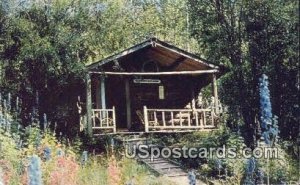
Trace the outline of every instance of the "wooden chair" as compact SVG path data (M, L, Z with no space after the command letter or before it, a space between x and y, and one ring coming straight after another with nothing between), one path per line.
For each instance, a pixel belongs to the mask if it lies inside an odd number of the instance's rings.
M136 110L136 113L142 124L145 125L144 115L143 115L141 110ZM149 126L155 126L158 124L154 121L147 121L149 122Z
M143 115L141 111L142 110L136 110L136 113L142 124L145 125L145 123Z

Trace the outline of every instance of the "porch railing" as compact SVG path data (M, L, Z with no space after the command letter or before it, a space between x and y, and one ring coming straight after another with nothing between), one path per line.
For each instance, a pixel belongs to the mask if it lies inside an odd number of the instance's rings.
M213 108L200 109L149 109L144 105L144 114L145 128L145 132L148 132L160 130L172 129L176 130L181 129L210 129L216 128L215 121L216 116Z
M113 109L92 109L92 129L95 130L112 130L115 134L116 132L116 120L115 111L115 107L111 108Z

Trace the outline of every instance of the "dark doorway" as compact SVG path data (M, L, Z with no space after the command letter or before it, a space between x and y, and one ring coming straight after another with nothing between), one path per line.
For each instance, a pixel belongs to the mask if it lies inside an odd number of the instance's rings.
M125 98L126 100L125 89L125 85L124 80L122 77L118 76L112 76L107 79L108 83L107 84L107 92L108 90L107 97L107 102L109 107L115 106L116 116L116 123L117 129L123 129L127 128L127 120L126 107L126 103Z

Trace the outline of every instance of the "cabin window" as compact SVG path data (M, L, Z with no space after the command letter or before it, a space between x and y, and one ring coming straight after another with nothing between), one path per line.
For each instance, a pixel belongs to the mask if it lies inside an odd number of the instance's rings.
M151 61L144 62L143 66L142 67L142 71L145 72L157 72L159 71L159 67L156 62L151 60Z
M159 98L160 100L164 100L165 99L165 95L164 86L160 85L158 89L159 91Z

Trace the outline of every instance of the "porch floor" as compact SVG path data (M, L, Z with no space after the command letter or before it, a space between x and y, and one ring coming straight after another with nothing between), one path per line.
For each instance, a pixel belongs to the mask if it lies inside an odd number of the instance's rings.
M113 135L131 135L135 134L140 135L152 133L186 133L198 131L208 131L217 130L217 128L199 129L186 129L180 130L176 129L160 130L152 130L151 132L139 131L129 131L129 129L125 128L117 128L116 133L110 132L95 133L92 135L96 136Z

